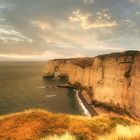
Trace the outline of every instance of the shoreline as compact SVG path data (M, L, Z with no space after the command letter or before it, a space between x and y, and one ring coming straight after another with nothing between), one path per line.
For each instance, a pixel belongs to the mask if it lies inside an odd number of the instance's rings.
M107 104L94 100L94 104L93 102L89 96L88 91L85 89L81 87L81 88L74 85L72 85L68 83L64 84L57 85L58 88L71 88L76 91L75 92L78 103L86 116L95 116L103 114L114 114L119 115L117 114L124 115L134 118L134 117L129 114L129 112L127 112L121 108L119 108L116 106L110 105L112 104Z
M73 88L71 89L75 90L77 100L80 106L83 111L83 112L85 115L90 117L99 115L101 113L97 113L90 103L89 99L86 98L84 94L82 94L82 90L80 90L73 85L69 84L61 84L56 87L63 88Z
M79 103L79 104L84 112L85 115L90 116L90 117L99 115L104 114L110 114L119 115L123 115L128 116L134 119L136 119L135 117L129 114L126 114L128 113L122 111L121 109L121 112L119 108L117 111L112 110L114 109L109 109L104 105L97 105L97 103L93 104L92 102L91 104L91 99L86 95L88 94L85 94L83 90L76 90L76 96Z
M77 90L76 91L76 96L80 106L81 106L82 110L84 111L85 115L90 116L90 117L98 115L98 114L86 100L84 96L83 96L81 91Z
M83 103L80 97L79 96L78 92L80 91L76 91L76 98L82 110L85 115L91 117L91 114L87 109Z
M93 116L97 116L98 114L95 110L93 106L91 105L89 99L86 99L85 95L83 93L82 95L82 90L79 90L79 88L76 88L76 86L66 83L64 84L60 84L55 87L62 88L72 88L75 92L75 96L82 111L83 111L84 115L91 117ZM47 86L44 87L49 88L48 84ZM53 77L55 79L52 75L51 77ZM46 78L45 76L44 78Z

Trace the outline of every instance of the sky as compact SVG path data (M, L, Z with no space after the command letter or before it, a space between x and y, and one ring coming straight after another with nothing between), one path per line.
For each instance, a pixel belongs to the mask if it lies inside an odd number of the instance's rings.
M121 52L127 50L140 50L140 0L0 0L0 60L45 60L58 58L79 57L86 57L95 56L101 54L115 52Z

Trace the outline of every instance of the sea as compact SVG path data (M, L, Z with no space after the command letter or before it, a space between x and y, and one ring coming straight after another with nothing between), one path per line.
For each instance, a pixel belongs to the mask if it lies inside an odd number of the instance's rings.
M78 115L82 115L84 113L83 112L79 103L77 99L76 94L74 90L70 88L66 88L58 87L58 85L61 85L66 83L65 79L58 80L58 79L49 78L45 79L42 77L42 73L44 66L47 63L43 62L8 62L4 61L6 62L0 62L0 115L8 114L26 110L29 109L45 109L52 112L57 113L62 113Z

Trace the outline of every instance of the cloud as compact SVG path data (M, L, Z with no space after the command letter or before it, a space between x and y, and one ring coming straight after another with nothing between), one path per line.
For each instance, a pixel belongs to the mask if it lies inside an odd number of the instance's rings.
M125 48L129 49L133 48L138 48L140 42L139 37L140 37L139 22L138 14L135 11L139 12L139 8L136 3L136 0L133 1L134 4L128 4L128 0L120 1L98 0L42 0L30 0L26 1L20 0L1 0L0 3L0 53L10 55L10 57L20 58L21 57L32 59L34 58L42 59L42 58L46 59L52 56L52 57L56 58L56 56L70 57L81 56L91 56L103 53L106 53L114 51L121 51ZM132 19L132 23L126 26L127 23L129 23L128 19ZM17 54L16 56L13 54Z
M52 28L50 23L44 20L37 20L39 21L35 20L32 20L30 23L33 25L31 26L37 27L42 30L52 29L50 28Z
M118 25L118 23L114 20L112 20L110 16L108 14L104 8L101 12L97 12L95 16L94 14L94 16L90 13L81 14L81 11L79 10L74 11L72 14L73 15L69 17L70 22L73 23L79 23L81 27L85 30L91 29L106 28L110 28Z
M132 22L132 20L131 19L127 19L124 21L128 24Z
M35 55L28 55L14 54L4 54L0 53L0 58L7 58L11 59L26 60L46 60L50 59L63 58L64 56L53 51L46 51L41 54Z
M135 3L140 4L140 0L129 0L130 3Z
M25 41L32 43L33 41L33 40L23 35L22 34L11 27L6 25L0 25L0 40L4 41L5 42L12 41L16 42Z
M140 15L140 12L136 11L138 12L135 12L136 15Z
M6 5L2 4L0 5L0 9L5 9L6 7Z
M87 3L90 4L94 3L96 1L94 0L83 0L85 4L86 3L87 5Z

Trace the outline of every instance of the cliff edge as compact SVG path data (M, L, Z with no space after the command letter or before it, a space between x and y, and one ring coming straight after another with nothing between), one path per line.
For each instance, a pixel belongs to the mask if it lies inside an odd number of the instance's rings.
M89 57L83 58L63 59L59 59L48 61L44 69L43 74L44 77L48 77L53 76L56 72L58 76L63 76L67 77L70 84L80 87L82 89L87 90L89 95L92 100L98 102L98 103L120 108L128 112L132 115L136 117L140 118L140 52L138 51L125 51L127 52L118 53L114 53L110 54L102 55L95 57L87 58Z
M58 140L62 139L61 137L57 137L57 136L61 136L67 133L71 134L72 135L76 137L73 139L69 139L65 137L64 136L63 140L113 140L114 138L114 132L116 135L115 139L118 140L122 139L129 140L135 139L139 140L140 138L140 126L139 122L137 122L125 116L115 115L106 115L94 117L77 116L65 114L56 114L49 112L45 110L35 109L31 110L28 110L21 112L16 113L2 116L0 116L0 140ZM120 134L120 128L122 136ZM113 130L117 130L116 132ZM113 136L113 138L111 137L109 136ZM122 133L123 130L124 133Z

